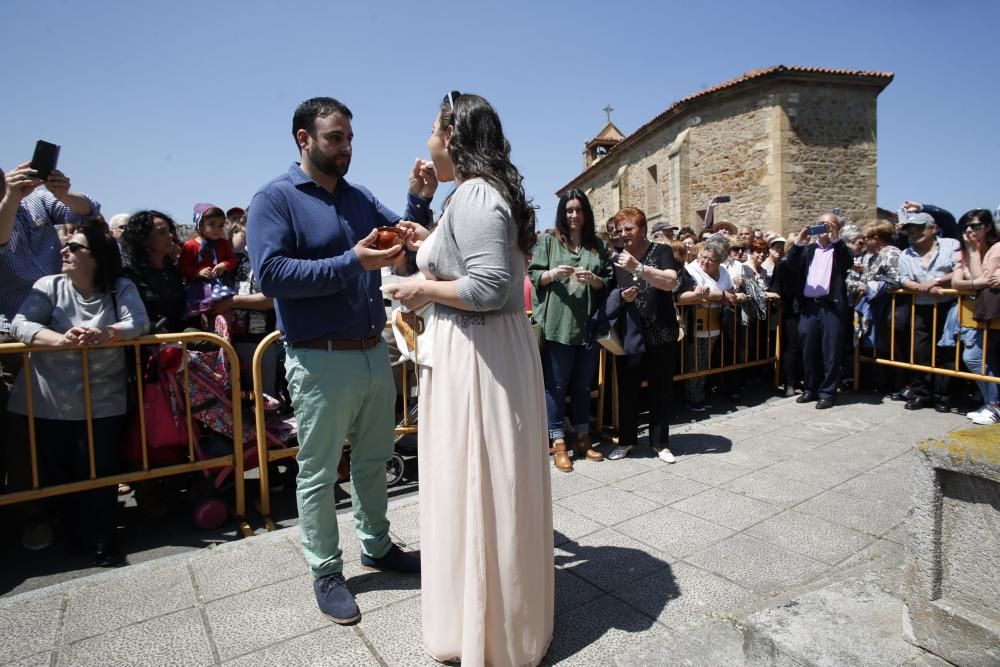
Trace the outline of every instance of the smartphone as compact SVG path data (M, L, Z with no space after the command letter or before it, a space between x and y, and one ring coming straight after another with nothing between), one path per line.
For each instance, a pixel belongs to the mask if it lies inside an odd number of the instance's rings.
M719 195L714 198L715 203L729 203L731 200L731 196L727 195Z
M43 140L38 140L35 149L30 165L31 168L37 172L37 178L47 180L50 175L56 168L60 150L60 146Z
M836 207L832 209L832 213L840 218L841 214L841 209L838 207Z
M826 224L820 224L808 227L808 234L811 236L816 236L824 234L829 231L829 226Z

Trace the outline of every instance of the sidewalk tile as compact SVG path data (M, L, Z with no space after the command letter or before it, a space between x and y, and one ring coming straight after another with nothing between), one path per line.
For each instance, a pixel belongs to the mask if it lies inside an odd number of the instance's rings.
M732 534L732 530L723 526L669 507L667 507L616 525L615 529L676 558L682 558Z
M622 602L608 595L579 608L575 612L562 616L556 624L553 639L542 665L610 665L614 657L635 644L639 637L646 639L668 631L664 627Z
M874 500L854 497L832 491L828 491L807 501L796 507L797 511L819 517L871 535L881 535L904 519L907 513L907 507L885 505Z
M631 455L627 458L615 461L605 460L601 462L583 461L574 463L574 474L582 474L605 484L647 473L650 469L650 461L654 461L659 464L659 460L652 456L637 458ZM641 449L648 453L651 451L647 448L633 448L632 454Z
M872 499L893 506L909 507L913 505L913 486L909 479L884 475L878 476L865 473L855 477L834 488L834 491L859 498Z
M891 458L890 454L867 449L858 442L851 446L849 438L845 440L825 445L795 457L798 461L817 468L831 466L852 471L856 473L867 471L877 466ZM861 436L852 436L856 438Z
M388 667L440 667L440 663L431 658L425 651L423 642L421 620L421 600L419 596L381 610L363 616L359 629L375 651Z
M702 454L683 458L670 469L671 474L678 475L710 485L718 485L749 473L753 469L726 462L721 459L722 454Z
M262 542L243 541L230 548L214 550L204 550L190 561L202 602L206 602L308 573L308 567L293 545L283 539Z
M552 468L551 477L551 492L553 500L558 500L601 487L602 483L587 476L561 472Z
M111 631L132 624L194 606L197 602L186 563L175 563L168 566L127 568L116 571L113 576L96 585L82 586L69 594L62 631L66 642L70 642Z
M556 534L555 539L556 544L570 540L574 540L596 531L602 530L604 526L583 516L589 511L589 506L582 504L577 505L572 503L573 511L556 504L552 505L553 521L553 527Z
M56 594L23 601L17 597L0 601L0 655L4 661L12 661L34 655L53 648L56 643L63 596Z
M370 570L363 567L358 560L344 565L344 574L349 590L354 594L359 607L364 614L406 598L420 595L420 576ZM309 599L314 599L311 591Z
M737 534L686 558L688 562L725 577L741 586L764 595L783 591L791 587L808 583L828 568L824 564L743 534Z
M603 486L602 487L560 500L555 503L565 508L580 512L588 518L607 526L612 525L659 508L660 504L611 487Z
M913 469L913 454L912 449L868 471L871 474L881 476L896 477L909 483L912 483Z
M774 545L831 565L836 564L871 541L872 537L843 526L812 516L792 511L786 511L747 529L747 534Z
M788 479L827 489L837 485L859 473L831 465L817 466L798 457L779 462L760 470L761 471Z
M603 595L605 593L565 569L555 569L555 615L559 616L572 611L584 604Z
M225 663L225 667L271 667L277 665L284 667L315 667L321 665L336 665L364 667L376 664L375 657L352 628L331 624L330 626L270 647Z
M419 504L413 504L396 509L390 510L387 514L390 524L390 532L406 545L420 540L419 511ZM350 524L350 534L357 543L354 531L352 518Z
M567 570L605 591L612 591L630 582L666 567L668 556L645 544L609 528L587 536L578 541L564 543L555 549L555 567Z
M613 593L616 597L674 629L705 621L709 618L732 612L752 603L758 597L755 593L684 562L677 562L669 567Z
M310 574L211 602L205 606L207 616L221 659L225 660L244 654L325 626L333 622L322 615L316 604L313 588L313 579Z
M52 660L52 651L47 651L45 652L36 654L11 663L3 663L3 667L49 667Z
M613 484L615 488L630 492L640 497L665 505L678 501L707 489L708 486L695 480L672 474L664 470L654 470L642 475L622 480Z
M119 629L71 644L60 652L56 666L61 667L106 667L110 665L117 667L136 667L148 665L185 667L195 667L214 664L214 659L200 613L197 609L188 609Z
M826 489L771 474L765 470L755 472L723 484L722 487L735 493L759 500L787 507L791 506L820 493Z
M672 508L700 517L735 530L741 530L781 511L779 506L742 496L720 488L713 488L671 505Z
M790 435L780 435L776 433L770 433L748 439L740 443L740 447L747 447L753 449L761 449L770 450L776 453L783 454L786 458L795 456L809 451L824 444L804 439L800 439Z
M811 422L805 423L799 423L784 427L769 434L776 437L793 439L813 444L818 446L832 442L854 433L850 431L840 430L817 426Z

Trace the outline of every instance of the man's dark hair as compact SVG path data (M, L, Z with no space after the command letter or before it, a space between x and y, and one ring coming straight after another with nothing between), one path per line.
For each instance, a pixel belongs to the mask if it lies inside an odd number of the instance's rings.
M317 118L329 116L334 113L339 113L349 119L353 118L352 112L342 102L330 97L315 97L302 102L297 108L293 116L293 136L296 148L300 148L296 137L298 130L304 129L315 138L315 122Z

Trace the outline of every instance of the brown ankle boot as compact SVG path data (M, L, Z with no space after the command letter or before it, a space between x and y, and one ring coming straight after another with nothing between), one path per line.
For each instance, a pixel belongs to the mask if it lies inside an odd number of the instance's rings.
M566 444L563 439L558 439L553 442L554 455L553 456L554 465L559 471L566 472L573 472L573 464L568 454Z
M598 462L604 460L603 454L599 451L593 448L589 433L577 433L575 441L574 448L578 458L586 457L587 460Z

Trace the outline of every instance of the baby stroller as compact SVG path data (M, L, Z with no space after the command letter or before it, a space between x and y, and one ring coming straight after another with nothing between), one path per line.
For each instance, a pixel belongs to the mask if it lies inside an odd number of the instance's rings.
M185 356L180 345L168 344L160 347L156 354L156 380L145 382L149 461L151 465L170 465L188 461L189 449L185 415L186 406L182 390L185 360L189 383L188 399L190 406L196 460L206 460L232 454L234 438L230 380L225 354L223 350L206 351L187 349ZM218 528L228 517L228 508L222 497L233 481L233 465L202 471L192 489L196 500L193 514L195 523L199 528L208 530ZM295 447L297 430L294 417L278 413L278 400L265 396L266 436L269 447ZM259 465L252 407L244 404L243 427L241 440L244 471ZM133 437L127 448L127 456L134 464L142 461L137 437ZM166 428L151 429L149 423L150 415ZM155 416L156 411L169 411L166 415Z

